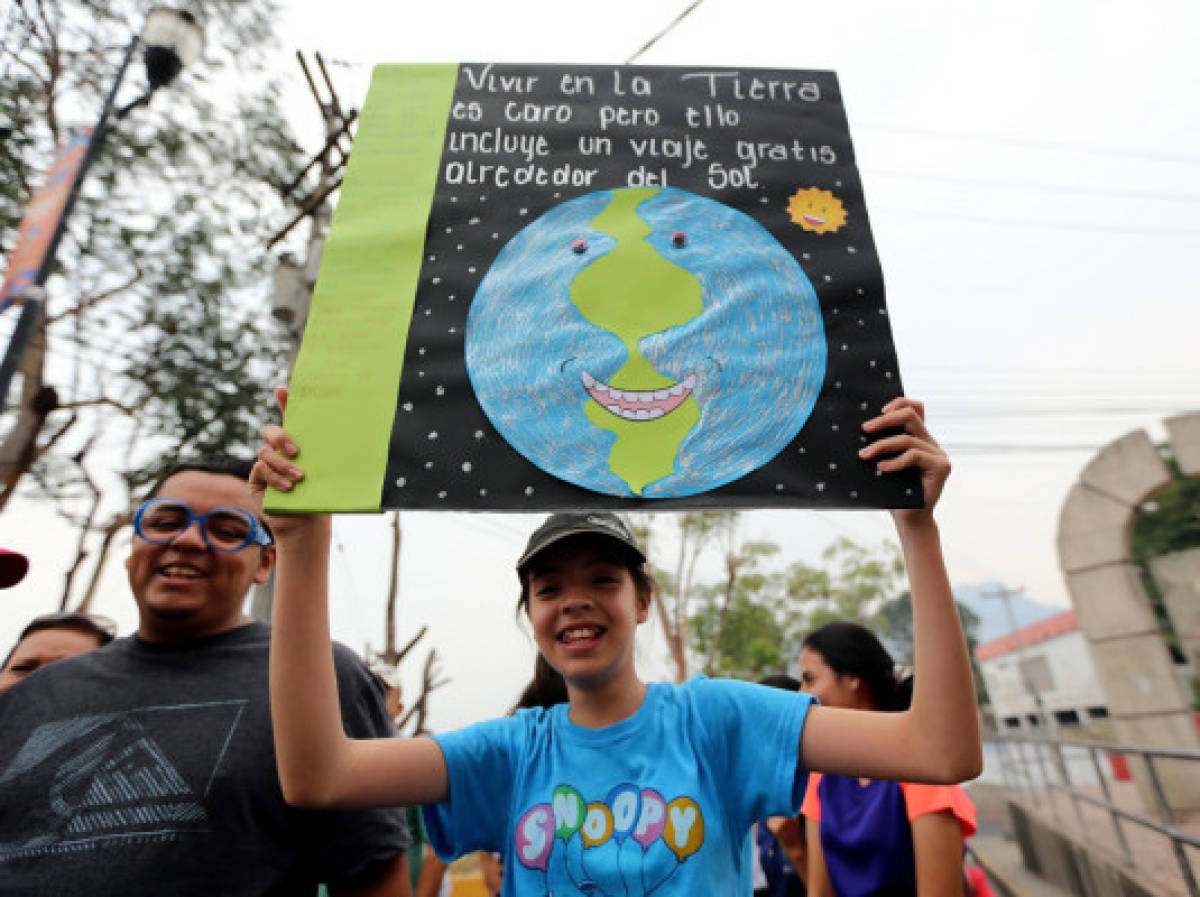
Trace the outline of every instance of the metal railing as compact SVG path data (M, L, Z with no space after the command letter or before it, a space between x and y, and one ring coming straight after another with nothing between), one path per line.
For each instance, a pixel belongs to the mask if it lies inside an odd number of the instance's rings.
M1081 834L1089 832L1081 808L1081 802L1106 812L1125 864L1131 868L1139 868L1136 852L1131 849L1123 823L1142 827L1168 839L1189 897L1200 897L1200 885L1188 857L1187 848L1200 849L1200 838L1177 827L1177 820L1166 798L1156 760L1188 761L1195 764L1195 775L1200 778L1200 750L1147 748L1115 743L1105 743L1001 732L984 738L985 745L994 745L1000 754L1001 772L1006 786L1017 791L1026 789L1035 803L1055 790L1069 796ZM1114 801L1110 783L1099 758L1099 754L1137 757L1144 766L1158 819L1121 807ZM1086 757L1103 796L1099 798L1082 790L1079 774L1072 780L1071 765L1079 767ZM1056 821L1062 822L1056 801L1047 799ZM1025 756L1032 752L1032 762Z

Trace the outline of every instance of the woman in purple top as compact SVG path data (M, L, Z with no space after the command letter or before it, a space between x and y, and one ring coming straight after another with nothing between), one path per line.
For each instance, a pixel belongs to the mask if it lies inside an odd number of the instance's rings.
M808 892L811 897L961 897L963 891L963 841L975 832L975 809L959 786L926 785L813 773L809 778L802 814L806 817L809 851ZM800 657L802 689L818 698L824 706L891 711L903 710L909 702L912 682L897 683L893 660L871 631L855 623L839 621L817 629L806 637Z

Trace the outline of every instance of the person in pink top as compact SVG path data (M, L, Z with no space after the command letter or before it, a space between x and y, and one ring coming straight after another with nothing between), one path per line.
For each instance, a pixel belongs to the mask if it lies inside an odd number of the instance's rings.
M805 817L809 851L808 892L811 897L936 897L964 894L963 862L964 840L976 832L975 807L960 786L918 784L814 773L809 778L801 813ZM808 634L800 655L801 689L817 698L823 706L878 711L903 711L911 699L911 680L898 683L892 658L872 632L857 623L838 620Z

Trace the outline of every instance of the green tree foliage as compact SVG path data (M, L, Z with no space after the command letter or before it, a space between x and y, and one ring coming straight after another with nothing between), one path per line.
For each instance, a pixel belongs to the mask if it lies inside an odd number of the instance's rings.
M914 660L914 638L911 593L906 590L897 597L882 604L872 620L872 626L897 662L911 668ZM969 652L978 701L982 705L988 701L985 681L974 655L979 642L980 617L970 608L961 602L956 602Z
M0 508L11 498L19 479L26 494L56 499L84 525L93 522L96 501L115 471L131 486L148 480L162 456L251 450L264 417L273 406L267 388L281 376L282 339L269 320L268 237L295 213L281 192L301 166L301 154L281 116L278 87L271 75L271 23L278 14L273 0L211 0L195 9L207 33L204 55L169 86L114 125L85 180L48 283L45 367L27 370L21 403L0 420L0 458L5 474ZM29 193L41 182L55 147L79 129L94 125L131 36L141 30L147 5L137 0L16 0L0 53L0 131L0 250L11 251ZM126 104L146 89L140 58L131 65L116 105ZM26 429L36 386L44 399L52 386L58 407ZM123 514L130 498L122 494L105 502Z
M691 655L703 659L703 670L708 674L753 679L784 670L794 660L805 632L833 619L853 619L878 628L877 614L895 594L904 572L897 546L889 542L867 547L842 537L823 552L821 568L797 562L776 571L765 566L779 551L773 543L741 540L736 515L731 515L716 532L723 536L724 578L691 585L692 607L686 632Z
M1150 570L1150 561L1161 555L1200 547L1200 479L1185 477L1175 458L1168 453L1164 458L1172 474L1170 484L1142 505L1135 519L1131 539L1131 554L1169 647L1178 662L1184 662L1185 656L1164 604L1161 592ZM1200 687L1195 700L1200 707Z

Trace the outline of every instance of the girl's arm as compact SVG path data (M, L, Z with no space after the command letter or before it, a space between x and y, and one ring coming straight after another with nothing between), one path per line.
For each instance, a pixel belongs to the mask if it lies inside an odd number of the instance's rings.
M271 523L276 538L277 564L270 657L270 696L276 755L282 789L287 802L299 806L346 809L437 802L448 797L447 771L441 750L432 739L350 739L344 732L339 705L328 622L328 575L331 522L330 515L272 516ZM299 454L294 442L280 426L264 427L264 443L251 475L251 486L261 494L268 485L287 491L304 475L290 459ZM286 390L276 391L282 407L286 402Z
M924 426L924 406L908 398L897 398L885 406L882 414L862 425L869 434L897 426L903 433L876 440L861 451L862 458L871 459L898 452L896 456L876 463L883 472L912 468L920 471L925 507L893 512L909 579L914 619L914 692L910 709L900 713L872 712L820 707L810 709L801 737L800 762L802 768L845 775L921 782L954 783L979 775L982 759L975 696L967 649L942 555L937 526L932 512L950 470L948 459Z
M919 816L911 823L916 867L917 893L921 897L963 897L963 831L961 822L950 810L944 810Z
M825 861L820 840L820 822L807 817L804 821L806 828L806 837L808 848L808 861L806 886L808 897L836 897Z

